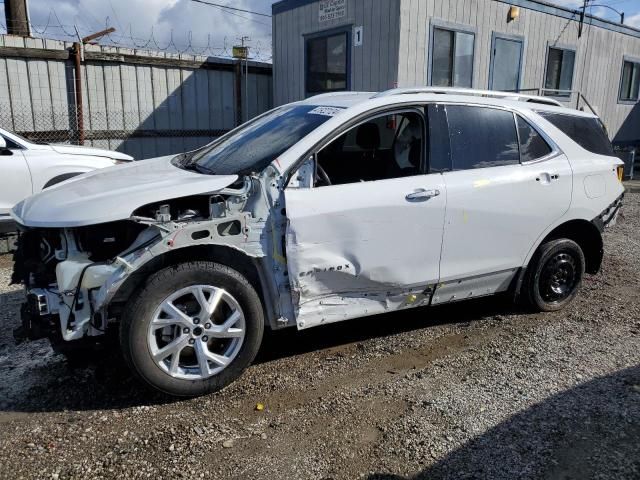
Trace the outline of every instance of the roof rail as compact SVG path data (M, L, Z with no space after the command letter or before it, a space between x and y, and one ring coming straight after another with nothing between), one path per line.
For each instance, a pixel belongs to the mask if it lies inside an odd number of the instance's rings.
M510 92L506 92L487 90L482 90L466 88L446 87L412 87L408 88L396 88L387 90L376 94L373 98L406 94L426 93L443 94L464 95L497 98L511 99L519 101L538 103L556 106L564 106L558 101L547 97Z

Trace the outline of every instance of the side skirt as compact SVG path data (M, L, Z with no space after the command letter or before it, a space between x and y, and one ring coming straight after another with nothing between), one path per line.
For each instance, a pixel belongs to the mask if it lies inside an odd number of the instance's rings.
M506 291L513 285L514 279L517 279L518 273L522 270L520 267L496 272L438 283L432 298L431 304L435 305L485 296Z

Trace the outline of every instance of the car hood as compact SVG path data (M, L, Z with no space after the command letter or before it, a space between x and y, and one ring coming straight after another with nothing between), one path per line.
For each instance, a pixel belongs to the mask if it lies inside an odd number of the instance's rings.
M54 151L61 154L76 155L93 156L109 158L122 161L131 161L134 159L129 155L115 151L103 149L73 145L61 144L49 144L48 146Z
M136 209L147 204L193 195L214 192L229 186L238 179L238 175L207 175L181 169L171 163L173 155L96 170L79 176L48 188L18 203L11 212L12 217L20 224L32 227L77 227L120 220L129 218Z

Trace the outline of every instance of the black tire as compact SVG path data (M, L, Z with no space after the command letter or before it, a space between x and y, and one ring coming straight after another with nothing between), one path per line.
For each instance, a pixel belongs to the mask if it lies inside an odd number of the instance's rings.
M554 239L541 245L528 266L523 285L522 296L533 309L539 311L556 311L562 309L574 299L580 287L585 270L585 260L583 252L579 245L570 239Z
M202 395L220 390L238 378L255 357L261 344L264 328L264 320L263 311L259 296L246 278L236 271L226 266L208 261L194 261L168 267L150 276L133 296L123 313L120 329L120 342L123 354L132 371L149 385L158 390L171 395L189 397ZM245 317L245 336L239 351L231 363L218 373L206 379L185 379L173 377L153 360L147 338L149 326L155 310L168 296L182 288L199 284L212 285L223 289L231 294L240 306Z

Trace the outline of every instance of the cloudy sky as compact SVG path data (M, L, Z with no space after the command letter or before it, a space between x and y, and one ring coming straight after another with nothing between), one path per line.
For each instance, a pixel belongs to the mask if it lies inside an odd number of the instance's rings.
M41 31L43 37L64 38L74 33L74 25L84 35L103 29L106 25L115 27L118 31L105 41L122 44L155 47L153 41L162 48L169 46L174 50L185 50L190 44L193 50L205 52L205 47L209 46L207 54L229 54L231 45L238 43L241 36L249 36L253 53L259 60L271 61L271 23L269 18L245 13L231 12L197 3L191 0L28 0L31 21L36 35ZM597 0L591 3L608 5L627 14L625 23L640 28L640 0ZM210 0L215 2L249 10L270 14L272 0ZM619 17L613 12L601 7L591 7L590 13L617 21ZM575 8L582 5L582 0L546 0L559 4ZM3 11L0 18L4 18Z

